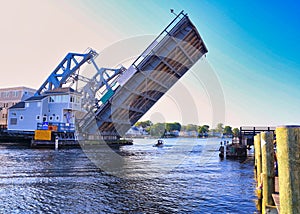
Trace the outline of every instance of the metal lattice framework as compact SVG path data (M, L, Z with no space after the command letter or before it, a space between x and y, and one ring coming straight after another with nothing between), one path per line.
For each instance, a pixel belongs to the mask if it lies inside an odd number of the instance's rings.
M84 121L80 126L80 131L92 136L99 130L101 139L118 139L128 131L132 125L136 123L176 82L205 54L207 53L207 49L196 28L192 23L186 14L182 11L162 32L122 75L117 79L119 85L112 96L105 102L100 105L95 112L91 112L86 115ZM97 125L95 127L95 117Z
M99 68L93 59L98 55L94 50L90 49L87 53L82 54L74 53L69 53L61 62L37 91L35 95L40 95L49 90L62 87L67 83L73 83L80 80L85 82L85 86L78 91L82 94L83 109L86 111L77 117L76 130L85 136L94 136L100 133L100 138L105 139L118 139L123 135L189 70L203 55L207 53L207 49L196 28L192 23L186 14L182 11L159 35L134 62L127 70L123 67L117 69L105 68ZM77 72L82 65L87 62L93 64L96 70L96 74L91 78L80 76Z
M84 63L88 62L98 55L96 51L89 49L90 50L86 53L82 54L78 53L68 53L46 80L36 92L35 95L36 96L40 95L46 91L53 90L53 89L62 87L68 80Z

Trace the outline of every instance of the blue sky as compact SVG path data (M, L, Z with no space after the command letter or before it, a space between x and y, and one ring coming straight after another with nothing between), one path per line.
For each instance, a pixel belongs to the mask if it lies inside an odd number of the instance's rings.
M2 48L2 68L7 78L0 80L0 87L23 85L38 88L68 51L83 52L88 45L100 51L118 41L137 36L148 35L157 35L174 17L169 11L171 7L177 12L184 10L198 29L208 48L207 60L218 78L224 95L225 105L225 112L224 123L237 127L241 125L268 125L299 124L300 114L299 108L300 104L300 28L300 2L296 1L221 0L167 1L150 0L146 1L129 0L125 1L116 0L112 1L89 0L83 1L41 1L30 0L25 3L21 1L7 2L1 10L1 25L6 33L0 36L0 44ZM203 85L199 88L195 85L192 93L200 98L195 100L199 112L197 122L211 124L212 115L208 93ZM151 118L151 113L158 115L166 120L181 120L168 114L168 101L162 100L147 117ZM190 73L182 80L182 84L187 85L197 84ZM196 65L192 70L196 72L204 66Z

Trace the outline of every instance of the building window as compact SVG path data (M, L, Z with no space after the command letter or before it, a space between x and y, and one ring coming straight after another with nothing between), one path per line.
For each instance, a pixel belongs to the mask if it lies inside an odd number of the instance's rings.
M49 121L52 121L53 119L53 117L51 115L49 118Z
M74 103L75 101L75 97L71 95L70 98L70 102Z
M11 118L10 120L10 124L13 125L17 125L17 118Z
M2 114L2 118L6 119L7 118L7 114Z
M68 103L69 99L69 96L67 95L62 95L61 98L61 102L64 103Z
M36 121L37 119L39 122L40 118L40 115L37 115L36 117Z
M14 91L12 92L13 96L13 97L17 97L19 92L18 91Z
M23 120L24 119L23 115L20 115L20 120Z
M48 103L49 102L50 103L54 102L54 97L50 96L49 99Z
M59 116L56 116L56 121L59 121Z

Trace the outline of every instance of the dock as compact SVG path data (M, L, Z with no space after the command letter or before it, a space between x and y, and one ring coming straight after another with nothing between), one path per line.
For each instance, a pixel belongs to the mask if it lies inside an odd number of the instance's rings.
M263 213L289 213L293 214L300 213L300 136L300 126L281 126L276 128L275 132L263 132L255 135L254 139L255 157L255 175L257 195L258 196L257 209Z

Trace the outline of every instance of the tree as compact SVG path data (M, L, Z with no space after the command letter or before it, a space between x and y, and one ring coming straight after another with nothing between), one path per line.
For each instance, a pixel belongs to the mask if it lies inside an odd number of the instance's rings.
M140 126L144 128L148 127L153 125L153 123L149 120L145 121L140 121L136 122L135 126L140 127Z
M151 125L150 132L151 136L163 136L165 132L165 123L158 123L154 124L152 127Z
M193 124L188 124L186 127L186 131L197 131L198 130L198 126Z
M239 135L239 129L237 128L235 128L232 130L233 132L234 137L238 137Z
M223 123L218 123L216 129L217 132L222 133L223 133L224 129L223 127Z
M225 126L223 133L223 134L228 135L232 135L233 134L232 129L232 127L230 126Z
M172 131L176 131L174 130L180 131L181 129L181 124L177 122L173 122L175 123L166 123L166 131L171 132Z
M199 126L198 129L198 137L207 137L208 135L209 130L209 126L207 125L202 125L204 126Z
M198 131L198 133L204 134L209 132L209 126L207 125L202 125L204 126L199 126Z

